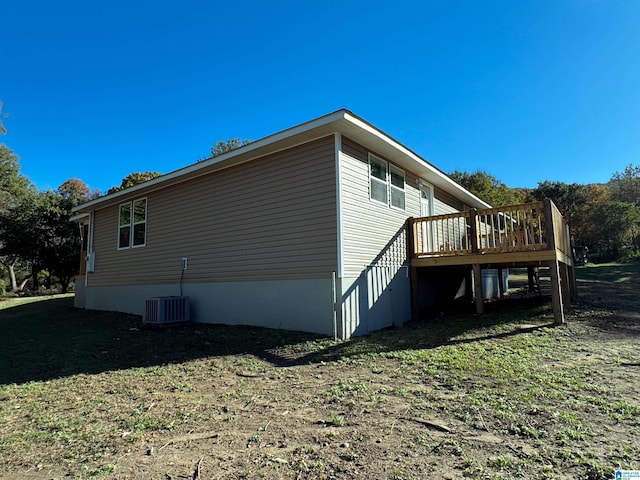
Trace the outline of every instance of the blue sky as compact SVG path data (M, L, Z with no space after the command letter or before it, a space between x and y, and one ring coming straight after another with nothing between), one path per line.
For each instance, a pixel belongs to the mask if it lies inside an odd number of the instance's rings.
M8 134L0 139L19 155L23 171L40 189L56 188L68 178L80 178L91 187L105 191L131 172L152 170L167 173L207 156L212 143L231 137L257 139L344 107L369 121L446 172L485 170L512 187L534 187L542 180L584 183L605 182L628 164L640 164L640 0L524 0L320 1L135 1L10 1L0 6L0 93Z

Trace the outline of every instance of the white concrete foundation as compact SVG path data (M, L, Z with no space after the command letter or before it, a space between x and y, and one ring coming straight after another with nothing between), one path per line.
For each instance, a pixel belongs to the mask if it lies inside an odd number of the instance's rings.
M328 279L284 280L196 284L183 284L182 295L190 297L191 312L191 320L196 322L235 325L249 325L311 332L327 335L334 335L332 280ZM84 289L84 305L77 305L88 309L115 311L143 315L146 298L180 295L179 285L89 286Z
M411 298L409 273L407 267L380 267L376 266L365 269L360 277L352 278L343 278L341 282L342 300L342 326L339 333L342 338L362 335L394 325L400 325L411 320Z

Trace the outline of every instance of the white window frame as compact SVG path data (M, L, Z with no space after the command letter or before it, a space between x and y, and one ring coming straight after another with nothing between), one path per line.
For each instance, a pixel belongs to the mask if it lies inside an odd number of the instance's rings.
M143 197L131 201L120 204L118 208L117 250L124 250L134 248L146 247L148 207L147 197ZM144 200L144 220L135 222L135 204ZM144 225L144 239L142 244L134 244L135 237L134 232L137 225ZM129 241L127 246L120 246L120 234L121 228L129 227ZM122 208L128 206L130 210L129 221L128 225L121 225L120 222Z
M406 211L406 176L405 171L399 168L394 165L390 165L388 173L389 193L389 206L394 209L402 211ZM402 192L403 200L403 207L399 207L392 204L392 193L395 189L396 192ZM393 184L392 179L392 173L394 173L397 175L401 175L403 180L403 184L402 188L399 187Z
M382 159L370 153L368 158L369 176L369 196L370 200L381 204L388 205L389 193L388 179L389 173L389 164ZM372 184L374 183L383 184L385 188L386 192L384 201L374 198ZM373 170L372 165L376 163L384 167L385 171L385 178L384 180L373 175Z
M371 153L368 154L369 174L369 196L370 200L377 203L386 205L393 209L401 211L406 211L406 174L404 170L394 165ZM371 185L375 182L385 185L386 193L386 197L385 202L373 197ZM375 163L384 166L386 173L384 181L372 174L372 164ZM404 207L399 207L392 204L392 191L398 192L402 192L404 199ZM403 187L401 188L392 183L392 171L397 175L401 175L403 178Z

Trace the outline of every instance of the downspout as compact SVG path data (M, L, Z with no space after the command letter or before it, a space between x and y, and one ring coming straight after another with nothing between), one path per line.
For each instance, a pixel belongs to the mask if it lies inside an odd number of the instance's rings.
M336 131L334 134L335 158L336 205L336 222L337 244L337 277L334 276L333 287L335 291L334 298L334 338L338 339L338 325L340 330L340 337L344 340L346 336L346 329L344 323L344 316L342 310L342 280L344 273L343 248L344 249L342 207L342 179L341 166L342 144L342 134Z
M94 250L93 244L94 228L94 211L92 210L89 217L89 223L87 245L87 257L85 260L86 263L85 268L85 287L88 287L88 283L89 273L93 271L92 265L95 261L95 258L92 259Z
M331 297L332 314L333 326L333 337L334 341L338 341L337 322L337 309L338 303L337 299L336 276L336 272L332 272Z

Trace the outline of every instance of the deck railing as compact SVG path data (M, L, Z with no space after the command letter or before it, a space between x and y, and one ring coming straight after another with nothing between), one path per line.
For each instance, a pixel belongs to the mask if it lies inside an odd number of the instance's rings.
M571 245L568 226L556 206L550 200L488 209L464 211L450 214L412 219L411 225L413 237L413 257L421 257L534 251L558 249L567 256L571 256Z
M553 244L552 248L554 248L573 260L573 247L569 225L553 202L550 200L545 200L549 205L545 205L546 210L548 210L551 217L551 226L553 233Z

